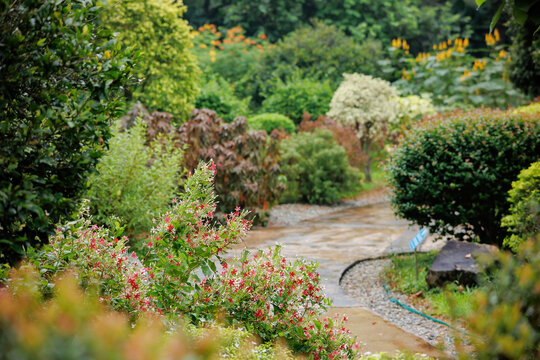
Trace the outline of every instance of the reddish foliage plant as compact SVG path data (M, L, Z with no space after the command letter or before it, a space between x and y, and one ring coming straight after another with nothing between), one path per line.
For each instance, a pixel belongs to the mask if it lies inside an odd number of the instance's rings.
M329 130L333 133L334 140L341 146L345 148L348 160L350 165L357 168L361 168L367 160L367 156L363 150L362 145L357 135L356 130L350 127L339 124L336 120L323 116L319 116L316 121L312 121L310 114L304 113L303 119L298 128L299 132L312 132L318 128Z
M254 214L258 214L263 221L268 208L277 202L279 194L283 193L284 185L279 179L280 172L279 159L279 133L273 133L269 136L263 131L247 131L247 120L243 117L238 117L231 123L225 123L218 117L214 111L203 109L195 109L191 115L191 119L178 129L179 144L188 146L184 157L186 169L191 170L196 168L199 162L213 160L217 168L217 174L215 180L215 188L220 200L217 211L222 212L229 212L238 206L249 210Z

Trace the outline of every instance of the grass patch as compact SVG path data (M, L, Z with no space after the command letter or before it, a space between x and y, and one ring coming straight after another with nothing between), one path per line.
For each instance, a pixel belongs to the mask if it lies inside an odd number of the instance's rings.
M444 289L436 288L430 289L425 280L428 271L436 256L436 252L417 253L419 274L418 279L416 279L415 272L414 254L398 255L391 257L391 264L385 268L382 274L383 279L393 290L408 295L418 295L410 298L413 304L422 308L422 310L433 316L441 316L449 318L462 318L472 311L470 304L471 297L478 291L478 287L471 288L461 286L457 284L448 284Z

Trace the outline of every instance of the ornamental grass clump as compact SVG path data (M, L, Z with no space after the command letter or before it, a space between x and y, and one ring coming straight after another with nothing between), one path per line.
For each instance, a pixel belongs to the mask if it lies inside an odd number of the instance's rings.
M460 111L427 119L421 124L407 132L391 156L387 167L389 185L393 188L392 203L396 214L441 235L450 235L462 240L478 240L484 243L502 245L508 231L501 227L501 220L508 208L507 193L521 170L528 167L540 157L540 114L519 114L494 110L480 109L465 113Z

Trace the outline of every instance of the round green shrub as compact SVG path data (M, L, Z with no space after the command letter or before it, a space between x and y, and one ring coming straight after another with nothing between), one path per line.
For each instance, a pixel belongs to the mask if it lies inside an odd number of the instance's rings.
M327 113L330 108L329 104L332 99L333 93L333 89L328 81L324 81L309 79L293 78L286 82L278 81L275 87L270 90L269 95L262 103L262 111L280 113L285 115L292 119L296 125L299 125L305 112L309 113L314 118Z
M292 120L289 118L287 116L275 113L263 113L265 114L260 114L253 117L248 120L249 125L251 129L258 130L265 130L269 134L275 129L282 129L291 135L295 130L295 126Z
M510 210L510 214L506 216L502 219L502 225L508 228L512 235L508 237L504 240L504 244L516 251L521 243L530 238L535 236L540 233L540 162L535 162L528 168L522 171L519 175L518 180L512 183L512 188L509 192L510 197L509 202L511 203Z
M360 181L360 172L349 165L345 149L336 143L331 131L318 129L313 132L304 132L295 134L283 141L281 147L282 153L282 170L287 178L287 191L282 200L287 201L300 201L315 204L331 204L341 199L345 194L358 188Z
M477 110L466 113L458 112L428 119L417 127L407 132L391 156L388 167L389 185L393 187L392 203L396 214L441 235L452 235L461 240L479 240L485 243L501 245L508 232L501 227L501 219L508 208L506 197L512 182L523 168L527 167L540 157L540 114L520 114L490 110Z

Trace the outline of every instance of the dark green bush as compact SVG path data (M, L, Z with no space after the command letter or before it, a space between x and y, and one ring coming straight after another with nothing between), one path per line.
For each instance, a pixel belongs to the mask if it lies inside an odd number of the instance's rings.
M249 125L251 129L258 130L265 130L269 135L275 129L279 130L282 129L291 135L295 130L295 126L292 120L286 116L281 114L273 113L263 113L265 114L260 114L253 117L248 120Z
M87 174L94 168L110 135L109 126L111 119L117 115L125 85L131 80L132 61L116 42L112 34L97 25L101 8L98 1L90 0L59 1L51 0L0 0L0 7L0 162L0 262L6 261L15 262L25 246L35 245L45 240L61 217L71 214L84 187Z
M326 114L330 108L329 105L333 95L334 91L328 81L324 81L308 79L303 79L298 77L295 77L285 82L280 81L270 90L268 95L262 103L262 111L267 112L273 112L283 114L292 119L296 125L299 125L305 112L309 113L314 118Z
M509 192L510 211L509 215L505 216L502 221L502 225L508 228L512 235L508 237L504 240L504 244L516 251L521 243L530 238L535 236L540 233L540 162L535 162L528 168L523 170L519 175L518 180L512 183L512 188Z
M339 200L346 194L357 189L360 182L360 172L349 165L345 149L335 142L332 131L317 129L313 132L304 132L292 135L289 139L283 140L281 147L283 153L281 162L283 172L287 178L287 192L284 196L284 201L299 201L320 204L331 204Z
M441 235L452 235L463 240L479 239L483 243L501 245L508 232L501 227L501 219L508 209L507 194L520 171L540 157L540 115L486 110L478 110L468 113L457 112L429 119L422 124L406 133L392 155L388 167L389 183L393 188L392 202L396 214Z
M477 360L529 360L538 359L540 355L540 284L538 280L540 276L540 236L529 240L523 244L516 255L502 252L497 256L495 261L489 263L488 272L495 274L492 280L486 282L484 290L479 291L472 302L473 310L465 321L469 331L473 333L470 339L475 351ZM460 359L471 359L471 354L469 350L460 354Z

